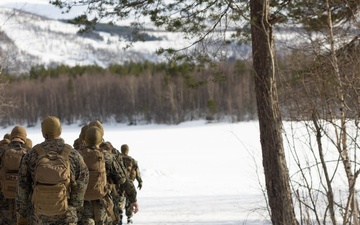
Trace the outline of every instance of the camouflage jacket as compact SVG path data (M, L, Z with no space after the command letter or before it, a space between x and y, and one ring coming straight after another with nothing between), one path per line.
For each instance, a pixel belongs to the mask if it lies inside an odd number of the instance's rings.
M123 153L120 153L122 160L127 172L127 174L132 181L135 181L135 179L137 180L139 184L142 184L142 180L140 170L138 164L138 163L135 159L130 156ZM131 168L129 168L130 165L127 164L130 164L129 161L131 161L131 166Z
M103 142L100 146L100 148L108 150L112 153L114 160L113 162L116 166L118 171L117 172L120 177L122 177L117 180L118 187L117 189L119 194L125 192L131 204L137 201L136 196L137 198L137 192L135 187L133 183L129 177L127 175L126 170L123 163L120 151L119 151L112 146L110 142Z
M77 218L66 218L67 217L76 217L76 208L79 208L83 206L85 190L86 190L89 179L89 171L81 155L76 150L72 149L69 156L70 164L71 181L69 189L69 199L68 203L70 212L65 214L65 218L64 217L58 219L66 224L77 222ZM16 210L19 215L24 218L29 217L32 213L32 204L30 200L33 186L34 186L34 172L38 156L35 150L31 149L23 156L19 171L19 178L16 201ZM47 151L55 151L59 153L61 152L65 144L63 139L53 139L51 140L47 140L39 144ZM40 218L40 220L46 220L49 218ZM52 221L54 220L50 219L48 220Z

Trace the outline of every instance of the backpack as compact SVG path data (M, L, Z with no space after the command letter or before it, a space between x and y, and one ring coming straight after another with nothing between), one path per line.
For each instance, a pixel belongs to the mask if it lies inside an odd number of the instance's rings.
M19 148L14 147L10 147L4 150L1 160L1 168L0 172L1 176L1 191L5 198L11 199L15 199L18 179L18 172L20 163L23 156L26 152L26 149L20 146L19 147Z
M72 147L66 144L59 155L56 151L52 151L46 152L41 145L36 145L34 148L38 155L34 171L34 184L32 197L32 201L36 215L52 216L64 214L68 208L68 204L70 180L70 164L69 157Z
M126 169L126 172L129 178L133 181L135 180L136 176L136 169L135 165L136 165L134 161L136 161L133 158L127 155L123 154L122 157L123 163Z
M98 149L91 149L86 147L79 150L79 152L83 157L84 161L88 168L89 172L89 180L87 188L85 194L84 199L89 201L103 198L108 192L107 177L105 159L104 155L102 151Z

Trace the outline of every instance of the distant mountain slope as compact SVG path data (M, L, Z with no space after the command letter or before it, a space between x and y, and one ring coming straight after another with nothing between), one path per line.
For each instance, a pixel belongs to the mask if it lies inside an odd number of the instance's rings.
M163 47L176 46L180 47L186 44L179 34L172 34L165 32L152 30L148 30L145 37L145 42L139 41L133 44L132 48L123 49L128 45L127 37L116 34L109 29L111 28L104 26L98 28L104 32L98 32L91 35L77 35L78 27L70 24L21 11L16 11L12 9L0 8L0 42L2 67L11 73L20 73L27 72L33 66L39 64L49 66L63 64L71 66L80 65L98 65L102 67L106 67L110 64L121 64L127 61L137 62L147 60L156 62L164 59L155 54L156 49L161 46Z

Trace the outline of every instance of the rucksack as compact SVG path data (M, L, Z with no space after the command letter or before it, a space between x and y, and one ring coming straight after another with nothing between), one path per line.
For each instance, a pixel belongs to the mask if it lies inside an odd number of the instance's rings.
M68 208L69 189L71 177L70 174L70 165L69 156L72 149L69 145L65 144L60 154L54 151L46 152L41 145L34 146L34 150L37 152L38 156L34 171L34 185L32 197L32 202L34 206L35 213L39 215L52 216L64 214Z
M1 177L1 191L5 198L11 199L15 199L16 195L16 191L18 179L18 172L20 163L23 156L26 152L26 149L20 146L18 148L16 147L10 147L5 149L2 156L1 161L0 171Z
M88 168L89 172L89 180L87 188L85 194L84 199L89 201L94 200L100 199L105 196L108 192L108 188L107 179L105 159L104 154L101 150L97 149L92 149L84 147L78 151L83 157L84 161Z
M127 155L123 154L122 153L122 157L123 163L126 169L126 172L129 178L133 181L135 180L136 176L136 169L135 165L136 165L133 158Z

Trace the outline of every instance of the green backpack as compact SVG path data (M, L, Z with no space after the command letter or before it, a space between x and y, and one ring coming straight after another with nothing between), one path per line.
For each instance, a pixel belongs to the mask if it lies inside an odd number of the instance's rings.
M86 147L79 150L79 152L83 157L84 161L88 168L89 172L89 182L85 194L84 199L89 201L103 198L107 194L109 190L107 181L106 166L104 154L101 150L97 149L91 149Z
M33 146L38 155L34 173L34 185L32 197L32 201L36 215L55 216L64 214L68 208L68 204L70 180L70 164L69 157L72 147L66 144L59 155L56 151L52 151L46 152L41 145Z
M20 163L23 156L26 152L26 149L22 147L19 148L9 147L5 149L1 158L0 170L1 190L5 198L11 199L15 199L18 179L18 172Z

